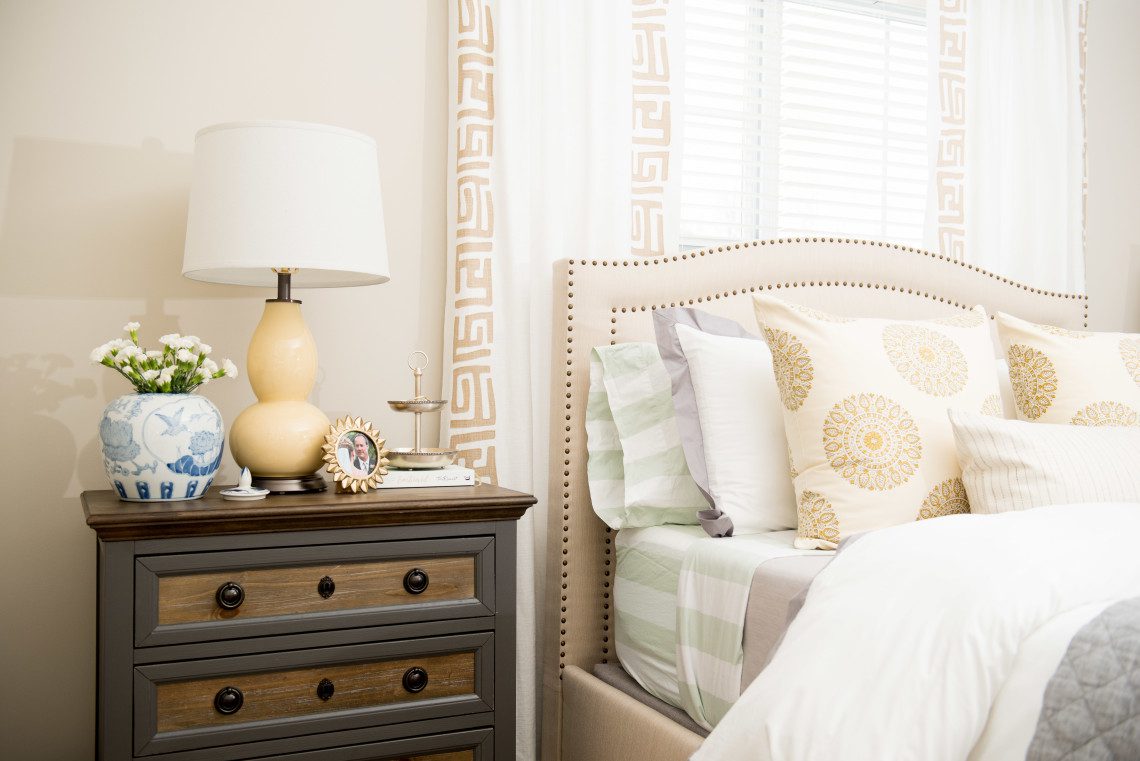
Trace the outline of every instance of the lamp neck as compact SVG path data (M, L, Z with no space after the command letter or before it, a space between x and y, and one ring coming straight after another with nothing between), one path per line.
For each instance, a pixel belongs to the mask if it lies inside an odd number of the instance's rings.
M287 302L300 304L301 300L295 300L291 298L291 279L292 269L276 270L277 278L277 288L278 290L276 299L267 299L267 303L278 302Z

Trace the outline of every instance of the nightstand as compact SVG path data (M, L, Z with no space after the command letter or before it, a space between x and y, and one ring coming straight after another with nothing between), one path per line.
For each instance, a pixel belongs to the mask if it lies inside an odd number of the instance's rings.
M515 526L535 498L493 486L385 490L365 494L272 496L258 502L228 502L212 494L194 502L123 503L110 491L85 492L82 497L87 523L98 534L98 758L109 761L160 756L165 761L226 761L240 759L474 761L514 759L515 673Z

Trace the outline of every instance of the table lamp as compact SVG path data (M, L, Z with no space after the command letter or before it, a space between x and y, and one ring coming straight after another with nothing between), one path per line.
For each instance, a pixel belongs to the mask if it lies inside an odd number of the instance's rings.
M218 124L197 132L182 275L192 279L225 284L277 287L277 298L269 299L249 344L246 371L258 402L242 412L230 426L230 451L239 466L250 468L254 484L278 493L318 491L326 487L319 471L322 461L322 444L330 423L326 415L307 401L317 372L316 344L301 315L301 302L292 298L292 288L356 286L388 282L389 276L375 141L363 134L324 125L293 122L262 121Z

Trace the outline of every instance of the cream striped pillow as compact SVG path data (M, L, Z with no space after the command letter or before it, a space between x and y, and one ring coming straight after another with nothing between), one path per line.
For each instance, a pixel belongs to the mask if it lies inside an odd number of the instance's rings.
M1033 323L999 312L996 316L1001 343L1008 359L1018 418L1036 422L1096 426L1140 426L1140 334L1106 333L1075 331Z
M1021 510L1047 505L1092 502L1140 501L1140 427L1099 428L1031 423L1000 419L960 410L952 410L948 413L954 432L964 485L973 513L997 513Z

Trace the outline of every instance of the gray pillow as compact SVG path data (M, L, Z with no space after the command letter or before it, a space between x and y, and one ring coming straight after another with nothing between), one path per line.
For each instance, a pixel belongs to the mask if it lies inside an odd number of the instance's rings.
M659 352L671 382L672 396L682 447L689 470L698 487L712 507L698 512L698 520L707 533L714 537L732 536L733 528L731 518L715 507L710 491L702 433L689 366L681 347L676 328L678 324L712 335L750 339L763 342L762 338L747 331L735 321L688 307L675 307L653 311L653 324Z

